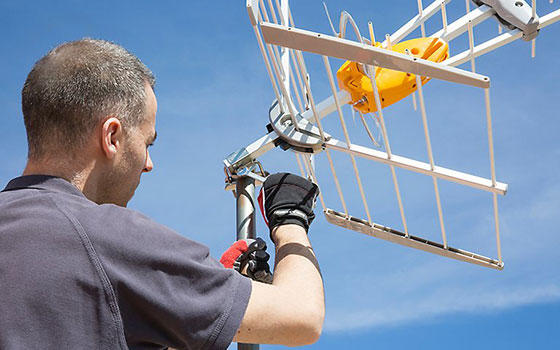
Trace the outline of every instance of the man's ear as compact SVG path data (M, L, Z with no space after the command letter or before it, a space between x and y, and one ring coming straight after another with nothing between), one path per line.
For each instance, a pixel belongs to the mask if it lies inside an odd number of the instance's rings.
M109 159L113 159L116 155L121 145L123 130L120 120L115 117L109 117L103 122L101 130L101 146L103 154Z

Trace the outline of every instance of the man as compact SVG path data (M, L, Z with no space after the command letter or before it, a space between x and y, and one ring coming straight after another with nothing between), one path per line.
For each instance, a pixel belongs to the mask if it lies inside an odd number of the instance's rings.
M308 226L313 218L312 203L318 191L316 186L299 177L287 174L272 175L265 184L266 213L276 249L276 262L273 284L254 282L231 269L226 269L210 257L207 248L186 238L126 207L140 181L141 174L154 168L148 148L156 138L155 128L157 104L153 89L155 80L150 70L134 56L118 45L100 40L84 39L58 46L37 62L28 76L22 91L22 107L29 145L28 162L22 176L12 180L0 195L0 349L156 349L170 347L182 349L224 349L231 341L296 345L308 344L318 340L324 317L324 298L321 276L307 237Z

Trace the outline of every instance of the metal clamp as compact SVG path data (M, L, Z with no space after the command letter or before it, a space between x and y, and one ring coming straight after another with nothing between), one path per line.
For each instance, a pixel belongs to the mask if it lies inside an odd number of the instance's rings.
M496 11L495 15L502 24L511 30L518 29L523 32L523 40L528 41L532 41L538 34L539 18L534 12L534 15L531 7L523 0L471 0L478 6L486 5L492 8Z
M226 176L225 181L225 191L235 191L236 184L236 180L241 177L248 177L255 180L255 185L262 185L266 179L269 174L268 172L264 170L264 169L259 161L254 160L249 164L243 167L237 169L235 173L231 172L231 171L226 165L224 168L224 172Z

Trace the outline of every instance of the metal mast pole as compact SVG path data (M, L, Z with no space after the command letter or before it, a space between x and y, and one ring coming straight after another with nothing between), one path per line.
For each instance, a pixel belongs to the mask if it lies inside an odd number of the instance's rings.
M237 240L250 238L255 240L256 236L255 205L255 180L247 176L239 176L236 180L236 188L235 192L236 196L236 216ZM238 350L259 350L259 344L248 344L238 343Z

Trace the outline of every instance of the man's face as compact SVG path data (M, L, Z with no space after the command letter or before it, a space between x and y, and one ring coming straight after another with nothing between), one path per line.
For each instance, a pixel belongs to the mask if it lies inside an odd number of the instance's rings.
M143 173L151 171L153 167L148 148L152 145L156 138L155 122L157 107L157 102L152 88L146 84L146 118L138 125L129 129L125 134L122 145L123 151L118 161L105 179L109 182L106 187L108 191L103 201L106 203L113 203L125 207L132 197L136 189L140 182L140 178Z

